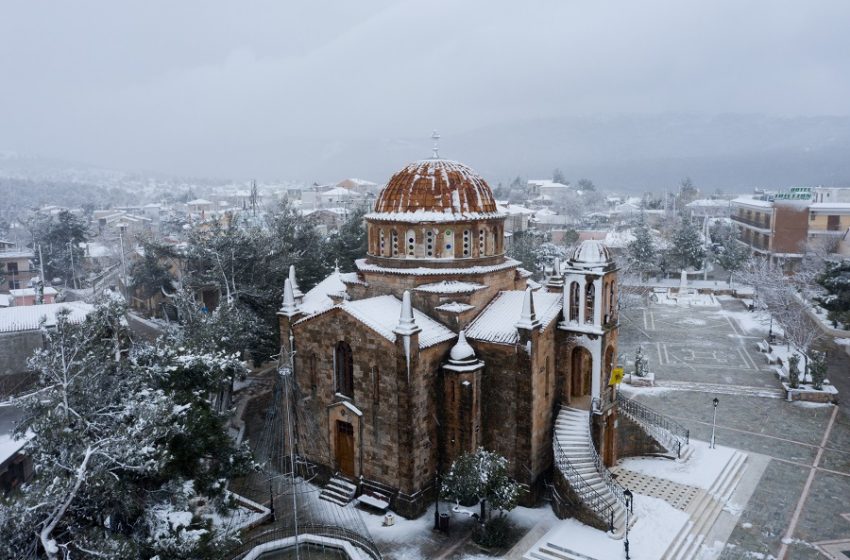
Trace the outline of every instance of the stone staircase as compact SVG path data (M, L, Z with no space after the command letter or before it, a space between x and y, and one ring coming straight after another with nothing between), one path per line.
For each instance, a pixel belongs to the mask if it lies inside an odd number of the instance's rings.
M356 494L357 488L354 482L341 474L337 473L323 488L320 494L320 499L336 504L343 507L349 504Z
M588 508L599 515L602 514L589 498L600 496L606 506L612 507L614 512L614 537L621 538L624 531L625 519L625 507L612 491L600 469L606 469L600 464L598 468L594 459L597 455L590 433L590 411L562 406L555 424L554 445L556 457L562 452L571 469L560 469L564 476ZM586 484L592 492L585 492L578 486ZM579 482L575 480L577 474L580 478ZM606 524L610 521L603 519Z
M694 560L699 557L706 537L711 530L742 477L744 472L747 455L736 450L732 455L718 477L709 490L691 502L685 510L692 518L682 528L671 543L661 560Z
M689 445L689 431L679 424L668 417L655 411L643 404L628 398L619 393L616 398L618 405L618 412L637 424L649 435L668 451L666 455L681 462L687 461L693 453L693 446Z
M523 560L598 560L596 559L574 551L558 544L548 542L530 551L523 556Z

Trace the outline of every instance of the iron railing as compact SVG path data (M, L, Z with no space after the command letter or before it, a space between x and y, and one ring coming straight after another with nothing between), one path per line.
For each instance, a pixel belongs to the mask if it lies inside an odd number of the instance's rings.
M581 475L573 465L565 451L561 447L557 435L554 439L555 461L559 471L567 480L572 490L583 504L600 518L603 522L607 523L610 531L614 532L614 508L612 503L594 489ZM593 447L592 441L590 447Z
M599 473L605 485L617 501L625 508L626 502L624 495L624 489L615 479L613 475L603 463L598 453L595 445L593 441L593 419L594 413L588 414L588 427L590 438L590 450L592 459L597 472Z
M291 537L309 535L330 538L348 542L367 554L373 560L382 560L382 554L372 542L356 531L344 527L317 523L306 523L299 526L297 532L294 527L270 527L263 531L251 531L249 536L231 553L230 557L236 560L243 558L254 548L262 544ZM299 544L310 546L307 542L303 541Z
M689 442L689 430L666 416L638 402L623 396L618 392L616 396L618 408L641 425L656 439L671 451L676 449L677 457L681 458L681 451Z

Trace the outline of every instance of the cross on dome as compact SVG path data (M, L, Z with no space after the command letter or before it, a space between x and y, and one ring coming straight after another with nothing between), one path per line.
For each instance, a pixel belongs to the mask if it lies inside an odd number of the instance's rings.
M432 151L432 159L439 159L439 152L438 154L439 147L438 142L441 137L435 129L432 133L431 137L434 141Z

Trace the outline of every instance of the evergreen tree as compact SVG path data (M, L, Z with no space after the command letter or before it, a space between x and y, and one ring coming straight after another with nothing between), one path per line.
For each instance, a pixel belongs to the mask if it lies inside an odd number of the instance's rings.
M147 300L149 311L151 306L151 299L156 295L164 291L168 293L173 292L173 284L174 278L168 265L168 260L175 257L173 250L168 246L153 240L144 240L141 244L142 258L133 262L130 268L130 279L129 284L135 291L137 297Z
M92 557L116 559L146 557L162 554L169 558L209 558L225 536L189 506L189 497L199 495L224 508L224 482L231 477L246 473L251 463L246 447L235 448L225 428L225 417L214 410L207 397L219 384L222 378L243 367L239 361L220 353L196 354L174 346L132 346L121 304L111 301L96 308L82 324L71 324L66 313L58 316L55 328L46 332L46 345L31 359L31 367L38 375L38 390L16 400L26 413L15 434L29 437L23 449L37 466L33 479L0 504L0 558L45 557Z
M818 277L817 281L827 292L826 296L818 298L818 302L828 311L828 317L836 327L840 325L850 325L850 259L837 262L827 263L825 272Z
M691 202L697 199L699 195L699 191L689 177L686 177L681 181L678 196L677 206L680 213L685 213L685 206Z
M739 240L736 228L729 228L726 232L721 241L721 250L716 256L718 264L729 273L729 284L731 285L733 274L741 270L748 260L750 253L749 249L742 243Z
M364 257L367 249L367 237L364 218L367 211L367 207L361 206L353 211L346 219L337 232L331 235L329 240L326 261L332 263L338 263L341 271L354 271L354 260Z
M635 239L628 244L627 249L630 268L640 273L641 280L645 279L646 274L655 269L655 262L656 252L650 231L646 223L645 214L641 212L637 223L633 231Z
M552 180L554 183L558 183L566 185L569 184L565 176L561 170L556 168L553 172L552 176Z
M689 216L683 215L676 230L673 235L672 244L673 245L670 251L671 261L674 262L683 269L690 267L697 269L702 267L706 255L700 233Z
M88 242L89 236L87 227L83 220L66 210L62 210L54 219L50 216L39 217L31 226L34 243L33 249L35 254L34 260L36 268L40 268L39 246L44 260L44 270L47 278L42 280L46 282L58 277L63 279L66 285L71 285L75 276L79 278L81 271L81 265L85 252L81 244Z
M488 507L492 510L497 510L501 516L515 507L522 491L520 486L509 477L506 458L496 453L480 448L476 452L463 454L454 461L449 471L443 478L442 492L446 498L455 500L464 505L480 504L481 509L480 522L486 522Z

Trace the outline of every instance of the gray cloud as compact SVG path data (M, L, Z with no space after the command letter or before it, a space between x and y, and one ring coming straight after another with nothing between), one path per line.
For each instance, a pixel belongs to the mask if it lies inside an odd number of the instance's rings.
M769 115L850 115L849 2L647 0L639 2L453 2L218 2L104 2L26 2L5 5L0 24L0 147L131 169L141 168L196 175L267 176L313 179L325 160L361 141L371 146L375 139L424 138L393 156L427 156L429 130L439 128L451 147L451 136L499 123L571 116L676 113L761 113ZM385 154L376 153L351 175L372 170Z

